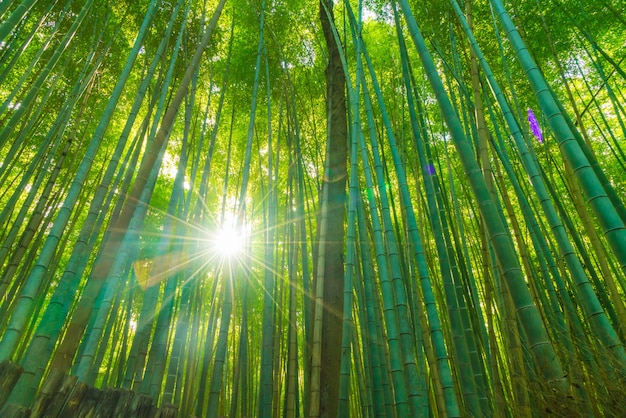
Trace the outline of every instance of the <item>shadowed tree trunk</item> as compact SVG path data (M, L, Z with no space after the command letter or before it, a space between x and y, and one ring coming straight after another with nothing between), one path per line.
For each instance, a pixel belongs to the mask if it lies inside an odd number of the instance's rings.
M317 275L318 280L323 280L323 288L322 299L324 308L321 317L321 349L318 360L321 367L319 377L319 397L311 396L311 416L333 417L337 415L340 375L344 269L343 259L344 245L346 186L347 135L346 82L337 40L333 32L334 26L333 3L328 0L321 0L320 5L320 19L328 51L328 64L325 72L326 84L326 101L327 131L326 174L324 180L322 193L326 201L321 204L321 212L318 236L318 257L323 257L323 262L317 264L320 270ZM320 233L321 229L325 227L325 234Z

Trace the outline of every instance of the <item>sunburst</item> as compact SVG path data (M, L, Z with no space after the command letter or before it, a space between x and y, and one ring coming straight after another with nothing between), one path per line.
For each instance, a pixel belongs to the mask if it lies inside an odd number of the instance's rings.
M234 259L243 255L249 242L250 228L245 224L238 223L233 219L226 219L222 224L217 226L215 230L209 232L210 236L208 241L210 246L210 250L223 259Z

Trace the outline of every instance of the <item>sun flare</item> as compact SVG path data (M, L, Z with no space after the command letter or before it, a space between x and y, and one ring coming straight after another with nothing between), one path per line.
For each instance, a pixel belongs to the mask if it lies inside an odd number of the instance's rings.
M233 222L225 222L214 231L213 236L210 242L213 251L223 258L233 258L242 255L245 251L248 240L249 231L246 225L238 225Z

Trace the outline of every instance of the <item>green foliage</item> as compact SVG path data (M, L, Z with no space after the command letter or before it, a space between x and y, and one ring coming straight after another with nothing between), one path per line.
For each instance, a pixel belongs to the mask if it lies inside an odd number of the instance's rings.
M182 415L219 415L252 416L259 412L292 417L309 414L315 273L322 255L313 243L320 233L325 161L338 150L327 148L326 67L329 56L316 3L299 0L229 0L175 116L153 184L132 194L141 167L204 33L218 1L182 1L175 17L176 1L159 1L122 90L115 92L147 11L147 1L94 2L66 46L62 42L87 2L35 2L0 45L0 315L0 360L9 359L28 368L8 402L29 404L49 369L80 370L81 380L103 386L123 386L178 405ZM351 192L349 226L356 245L343 251L352 283L344 297L352 311L334 313L345 320L342 407L355 416L447 415L522 416L553 414L604 416L617 415L624 392L623 344L626 338L626 281L621 224L626 221L625 77L626 11L623 1L519 0L503 4L530 55L520 60L524 49L511 43L491 0L459 3L461 13L473 12L471 32L492 72L481 62L473 74L469 38L449 1L408 1L396 20L390 1L349 2L355 14L361 7L363 22L352 21L345 2L334 3L335 26L346 66L349 134L360 149L349 157L348 181ZM248 231L245 251L231 258L220 253L215 231L228 220ZM140 193L147 199L145 218L135 211L128 232L114 229L122 213ZM544 137L541 143L532 135L526 114L529 108L535 112ZM262 3L265 7L260 67L256 69ZM0 6L3 21L28 0ZM416 29L425 39L419 51L409 40ZM111 258L111 272L97 270L106 256ZM479 137L481 115L485 122L486 138ZM556 109L565 116L561 123L554 123ZM89 144L101 134L97 153ZM541 78L551 90L536 87Z

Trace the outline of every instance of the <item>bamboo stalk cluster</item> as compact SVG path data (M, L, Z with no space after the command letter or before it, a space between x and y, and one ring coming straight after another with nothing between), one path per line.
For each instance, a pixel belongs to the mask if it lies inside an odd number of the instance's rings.
M618 416L624 409L626 366L626 236L625 71L619 46L626 38L625 8L600 0L595 7L563 0L539 1L429 2L320 2L318 15L305 2L152 0L144 4L25 0L0 3L0 357L24 368L13 389L0 395L7 405L31 406L46 376L70 373L86 385L127 389L149 396L159 405L175 404L181 416L418 416ZM228 222L247 239L235 255L218 252L215 232Z

